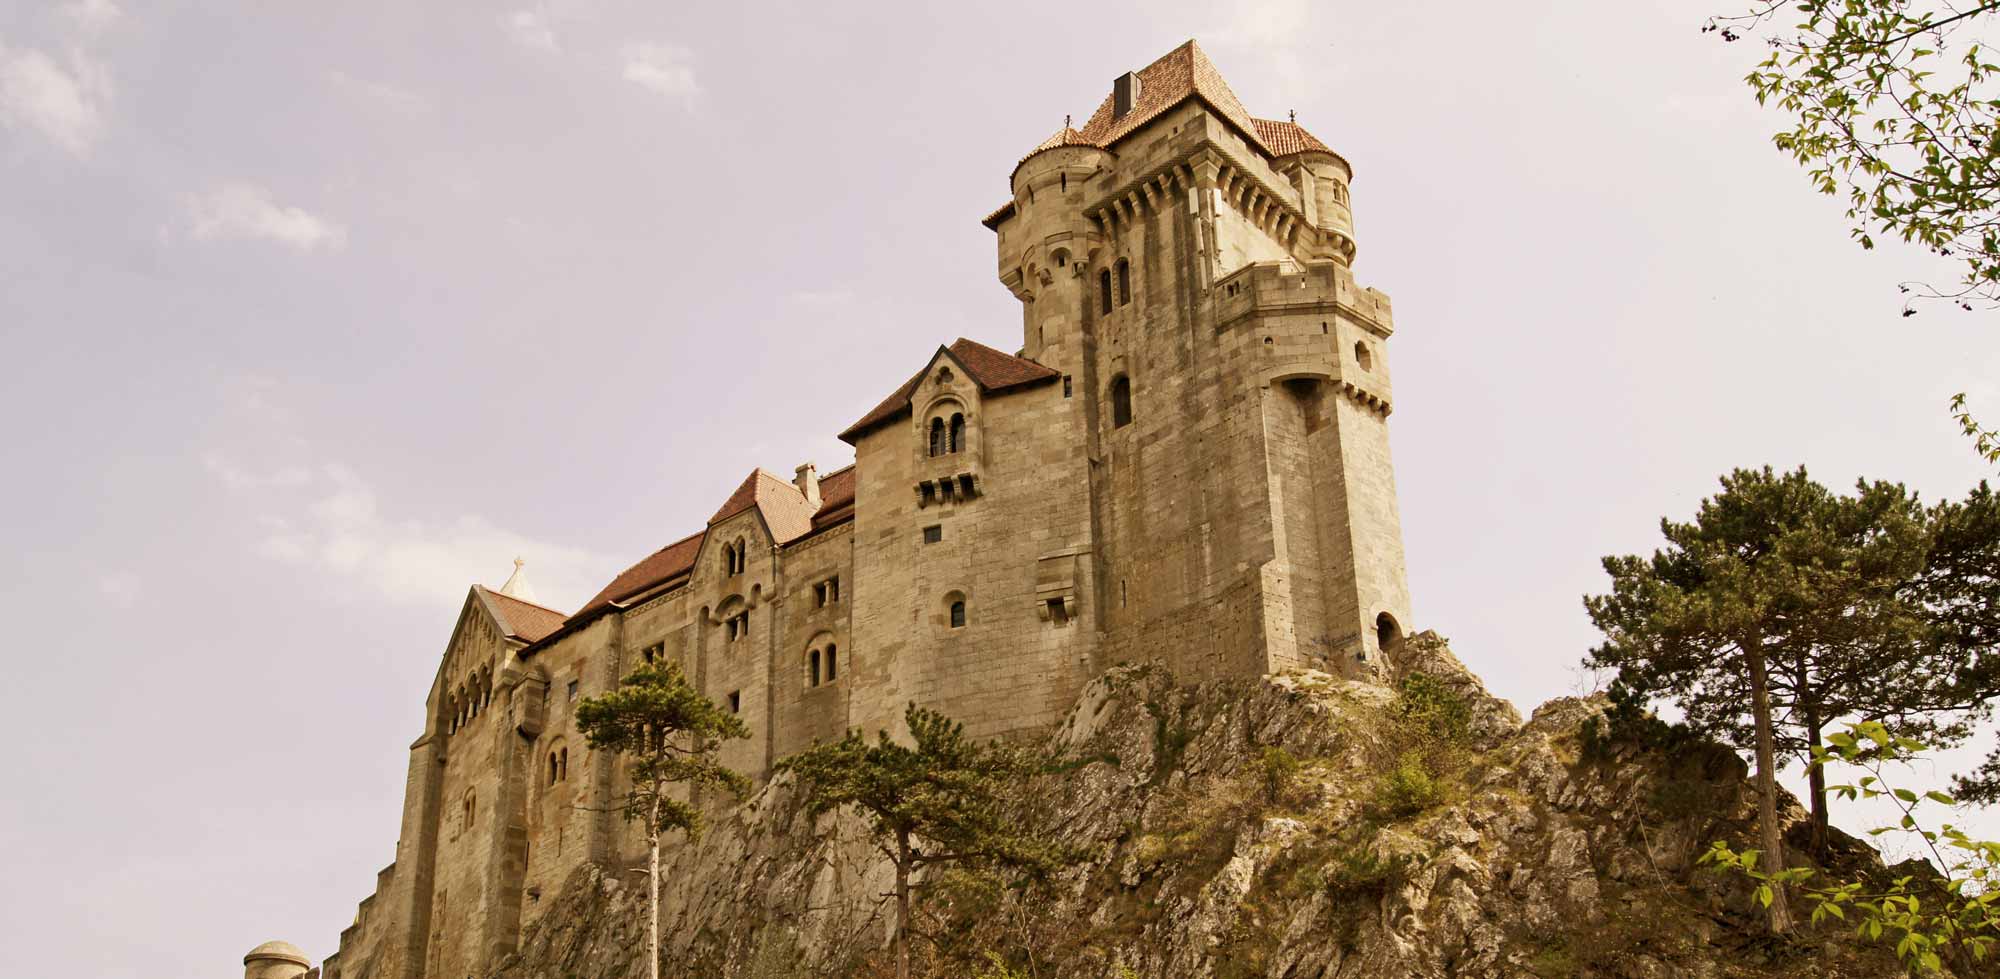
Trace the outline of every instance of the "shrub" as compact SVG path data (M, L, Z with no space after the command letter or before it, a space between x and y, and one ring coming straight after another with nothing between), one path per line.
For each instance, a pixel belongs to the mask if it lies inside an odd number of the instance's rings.
M1427 765L1419 752L1411 751L1403 754L1394 768L1377 779L1370 808L1377 817L1390 820L1408 817L1429 809L1444 800L1443 786Z
M1442 680L1427 674L1413 673L1403 680L1394 708L1397 715L1411 733L1425 739L1454 745L1466 742L1470 735L1471 709L1464 699Z
M1295 784L1302 762L1281 746L1268 746L1261 750L1258 763L1261 781L1266 803L1275 806L1288 794Z

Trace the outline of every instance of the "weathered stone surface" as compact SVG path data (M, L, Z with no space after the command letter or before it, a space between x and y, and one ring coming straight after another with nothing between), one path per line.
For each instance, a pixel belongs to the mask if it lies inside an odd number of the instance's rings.
M1392 668L1399 678L1422 671L1459 691L1476 719L1435 804L1404 815L1377 812L1373 796L1401 747L1395 694L1379 685L1306 672L1182 687L1159 667L1119 667L1091 683L1052 737L1072 758L1097 760L1058 778L1049 818L1089 856L1048 892L982 905L946 887L923 918L949 940L927 948L928 976L967 976L988 950L1024 966L1031 953L1039 976L1239 977L1299 979L1430 977L1635 979L1744 976L1853 977L1899 975L1891 960L1828 933L1782 949L1766 942L1741 884L1693 867L1707 840L1748 833L1751 795L1735 756L1702 750L1674 756L1614 740L1586 759L1578 730L1602 712L1602 700L1567 698L1547 703L1526 722L1481 687L1435 636L1414 637ZM700 844L679 848L667 876L667 974L677 976L877 976L891 915L882 902L889 868L849 820L806 821L782 778L718 824ZM508 978L642 975L643 877L620 881L588 868L575 873L497 975ZM1273 801L1260 785L1259 758L1274 747L1302 762L1298 777Z

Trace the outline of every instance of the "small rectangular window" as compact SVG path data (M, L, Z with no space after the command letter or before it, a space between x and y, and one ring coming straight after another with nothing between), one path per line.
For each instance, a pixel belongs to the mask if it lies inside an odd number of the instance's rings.
M1062 381L1063 398L1072 398L1073 390L1073 379L1071 375L1064 375Z
M942 529L941 525L931 525L923 528L923 541L927 544L936 543L942 540Z
M567 686L567 695L569 700L573 701L577 698L579 690L579 681L575 680L570 680Z
M728 694L728 702L730 713L740 713L741 701L741 695L740 691L733 691Z

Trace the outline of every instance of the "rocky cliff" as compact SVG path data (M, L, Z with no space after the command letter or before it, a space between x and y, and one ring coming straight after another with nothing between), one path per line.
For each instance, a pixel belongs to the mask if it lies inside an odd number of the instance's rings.
M1064 977L1369 977L1571 977L1898 976L1893 960L1829 933L1779 945L1762 937L1743 885L1693 865L1709 839L1749 837L1753 800L1740 759L1718 748L1662 750L1607 730L1601 700L1556 699L1523 723L1513 707L1490 696L1435 635L1405 642L1387 684L1346 683L1317 672L1184 687L1155 667L1116 668L1091 685L1054 737L1069 770L1020 789L1023 802L1086 857L1050 888L1029 890L968 872L933 879L917 923L926 975ZM782 778L718 820L699 845L678 847L666 876L667 975L744 977L885 975L889 869L850 817L808 818ZM643 876L588 868L573 876L500 974L509 978L643 976ZM1873 858L1847 841L1849 859Z

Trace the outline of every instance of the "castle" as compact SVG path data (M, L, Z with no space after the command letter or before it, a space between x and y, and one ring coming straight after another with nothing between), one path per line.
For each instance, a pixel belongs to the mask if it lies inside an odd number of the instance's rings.
M614 757L589 751L573 725L573 707L645 661L677 661L712 700L741 715L754 736L724 748L724 763L757 776L788 754L851 729L895 729L907 701L942 710L982 737L1037 728L1058 720L1088 679L1120 661L1158 660L1188 679L1315 668L1352 677L1371 676L1410 618L1386 421L1390 410L1388 297L1355 283L1349 164L1294 122L1253 118L1192 41L1123 76L1079 130L1065 125L1013 166L1010 199L982 221L997 236L999 279L1022 305L1023 336L1016 354L961 338L937 348L908 380L840 434L855 462L830 473L799 465L793 479L752 471L700 529L649 554L569 614L533 602L519 569L500 590L472 586L444 652L410 756L397 852L322 969L323 979L450 979L487 972L579 864L625 865L644 857L638 831L607 812L623 787ZM310 966L294 947L268 942L245 960L252 979L292 979Z

